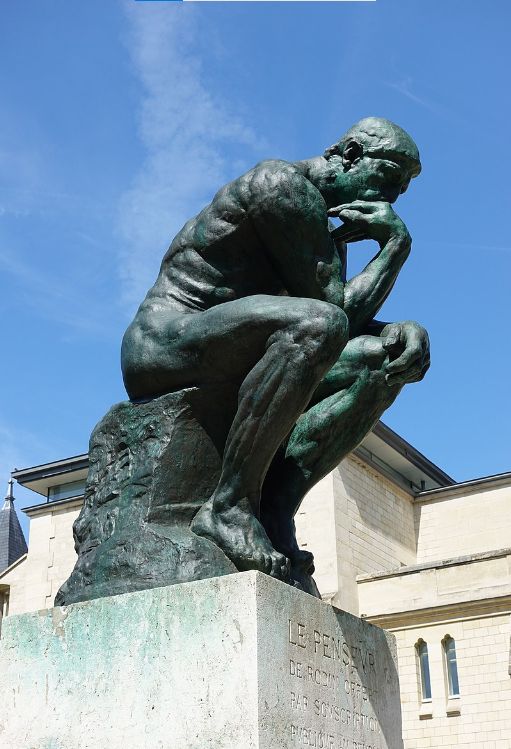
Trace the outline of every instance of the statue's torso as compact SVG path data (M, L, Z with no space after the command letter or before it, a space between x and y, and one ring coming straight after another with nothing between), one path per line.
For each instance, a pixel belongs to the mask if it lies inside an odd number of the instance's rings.
M147 313L152 305L164 304L177 312L195 312L207 309L218 304L256 294L282 295L288 293L271 260L270 255L258 232L257 222L254 218L266 182L278 171L280 177L283 171L295 177L299 170L287 162L264 162L221 189L210 204L184 226L173 241L163 260L159 276L141 308ZM292 195L278 195L279 203L294 199Z

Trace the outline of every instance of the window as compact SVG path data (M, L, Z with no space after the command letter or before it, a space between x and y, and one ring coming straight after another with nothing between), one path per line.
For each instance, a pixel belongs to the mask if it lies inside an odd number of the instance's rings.
M431 701L431 685L428 650L427 643L421 639L415 645L418 659L421 685L421 695L422 701Z
M457 664L455 641L449 634L442 641L443 645L448 689L448 697L457 697L460 695L459 686Z
M66 499L72 497L83 495L85 490L85 479L71 482L65 484L61 484L49 487L48 494L48 502Z
M2 619L8 616L9 606L9 586L2 586L3 590L0 590L0 633L1 631Z

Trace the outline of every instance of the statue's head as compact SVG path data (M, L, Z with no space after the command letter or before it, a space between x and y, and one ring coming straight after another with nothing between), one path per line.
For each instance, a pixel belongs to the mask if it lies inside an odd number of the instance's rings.
M392 203L406 190L412 178L416 176L422 171L418 149L412 138L399 126L383 118L370 117L361 120L348 130L338 142L325 151L324 158L328 161L332 174L336 175L333 189L339 191L339 202L350 202L357 199L372 201L382 200ZM334 195L330 195L328 202L335 201Z

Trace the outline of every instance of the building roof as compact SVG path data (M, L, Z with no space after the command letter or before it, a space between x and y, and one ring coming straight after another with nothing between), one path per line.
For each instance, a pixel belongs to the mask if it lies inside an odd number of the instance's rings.
M378 421L356 450L354 454L414 495L426 490L432 490L452 485L456 482L447 474L398 434L382 422Z
M17 469L12 472L12 477L21 485L47 497L50 487L86 478L88 469L88 454L86 453L64 459L23 469Z
M27 552L27 545L14 507L13 486L13 481L11 478L8 483L8 491L2 509L0 509L0 572L6 569Z

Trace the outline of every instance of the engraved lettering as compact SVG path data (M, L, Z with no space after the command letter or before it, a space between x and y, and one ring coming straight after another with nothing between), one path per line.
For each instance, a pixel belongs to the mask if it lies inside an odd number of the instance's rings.
M318 630L314 630L313 634L314 638L314 653L317 653L318 647L321 641L321 635L319 631Z
M307 647L306 630L306 626L303 624L298 623L298 640L297 645L300 647L305 649Z
M301 695L296 693L292 691L291 694L291 707L294 709L306 711L308 707L308 697L305 695Z
M345 641L342 645L343 658L343 662L346 667L351 661L348 645Z
M297 645L296 641L293 639L292 638L292 622L293 621L289 620L289 643L295 645Z
M311 747L314 749L335 749L335 736L332 734L310 728L295 725L291 723L291 740L300 745Z

